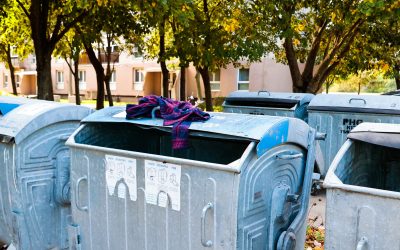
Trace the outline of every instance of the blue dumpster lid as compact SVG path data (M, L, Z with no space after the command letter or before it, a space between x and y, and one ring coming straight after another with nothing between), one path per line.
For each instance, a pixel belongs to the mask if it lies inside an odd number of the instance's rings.
M400 98L396 96L368 95L326 94L319 94L313 98L308 107L308 111L324 111L366 113L391 114L400 114Z
M369 143L382 146L400 149L400 125L396 124L378 123L372 123L366 122L360 124L356 127L346 136L350 139Z
M22 104L24 104L32 100L24 98L19 98L7 96L1 96L0 99L0 115L4 116L5 115L9 112L15 108L16 108Z
M79 121L91 113L90 109L86 107L39 100L35 100L17 97L0 97L0 110L3 116L0 116L0 142L13 142L18 143L25 139L29 135L43 127L47 126L54 123L70 120Z
M226 113L210 113L211 117L209 120L202 122L193 122L189 129L193 131L206 132L260 141L257 149L260 154L270 148L282 143L290 141L301 145L307 148L309 126L301 120L292 118L273 116L257 116L244 114ZM125 107L109 107L96 112L82 120L82 123L128 123L153 127L164 127L162 119L143 118L128 120L126 118Z
M224 105L244 106L267 107L284 106L286 105L292 107L298 104L308 103L313 99L314 95L305 93L293 93L275 92L263 91L253 92L235 91L228 95L228 96L225 100Z

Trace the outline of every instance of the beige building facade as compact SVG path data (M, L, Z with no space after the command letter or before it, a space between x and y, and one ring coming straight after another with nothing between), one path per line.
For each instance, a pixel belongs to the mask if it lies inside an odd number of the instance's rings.
M272 57L265 57L259 62L253 63L241 62L239 68L232 65L210 73L212 92L213 97L224 97L233 91L257 91L261 90L287 92L292 92L292 81L290 75L289 68L285 65L275 62ZM114 62L114 71L110 82L110 86L113 97L117 100L126 101L133 101L139 97L152 94L161 95L162 91L162 81L161 68L155 60L148 60L140 56L130 55L123 52L113 54ZM35 56L30 56L22 62L13 57L13 64L16 68L17 85L19 94L27 96L33 96L37 94L36 67ZM75 94L74 79L66 62L62 59L53 58L52 63L52 77L54 93L66 98ZM80 91L81 96L88 99L96 99L96 74L86 55L82 54L79 67ZM199 78L200 84L197 84L195 67L189 66L186 70L186 96L198 97L200 92L204 98L204 89L201 77ZM181 72L177 69L171 69L169 89L172 98L179 99L180 80ZM4 64L0 64L0 89L11 93L12 89L9 71Z

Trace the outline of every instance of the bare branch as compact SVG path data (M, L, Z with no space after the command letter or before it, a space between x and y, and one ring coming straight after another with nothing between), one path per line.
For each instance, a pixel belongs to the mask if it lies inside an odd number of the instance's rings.
M29 18L30 16L30 14L23 4L20 0L16 0L16 1L21 8L24 12L27 17Z

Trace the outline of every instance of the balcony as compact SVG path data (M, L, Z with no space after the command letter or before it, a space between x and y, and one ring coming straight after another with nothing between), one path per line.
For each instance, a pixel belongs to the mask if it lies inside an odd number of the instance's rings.
M79 59L79 64L90 64L90 61L87 54L86 53L82 53ZM114 63L118 63L119 61L119 52L111 52L111 61L110 59L111 64ZM100 62L103 64L107 63L106 53L102 52L100 54Z
M11 60L12 63L15 69L15 70L19 70L32 71L36 70L36 62L35 58L30 56L30 57L27 58L22 60L17 57L12 57Z
M11 59L12 65L13 65L15 69L25 69L25 65L23 60L22 62L18 57L12 57Z

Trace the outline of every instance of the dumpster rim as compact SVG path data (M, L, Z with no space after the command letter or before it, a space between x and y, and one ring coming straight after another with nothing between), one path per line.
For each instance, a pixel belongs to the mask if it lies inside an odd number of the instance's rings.
M337 176L335 172L343 156L354 143L354 140L350 139L347 139L340 149L336 155L329 168L322 186L327 190L332 189L339 189L343 191L359 193L363 194L383 197L387 198L400 199L400 192L386 190L374 188L360 186L348 184L344 184Z
M77 148L81 149L101 152L103 154L114 154L123 156L127 157L148 159L158 161L165 161L171 163L186 165L194 166L211 169L219 170L223 171L236 173L240 173L243 165L246 165L248 159L252 158L251 152L256 149L256 141L249 141L249 145L248 145L239 159L239 163L236 167L228 164L221 164L209 162L186 159L168 156L159 155L126 150L90 145L75 142L75 136L84 128L85 124L81 124L79 128L75 130L73 134L70 136L65 145L73 148Z

